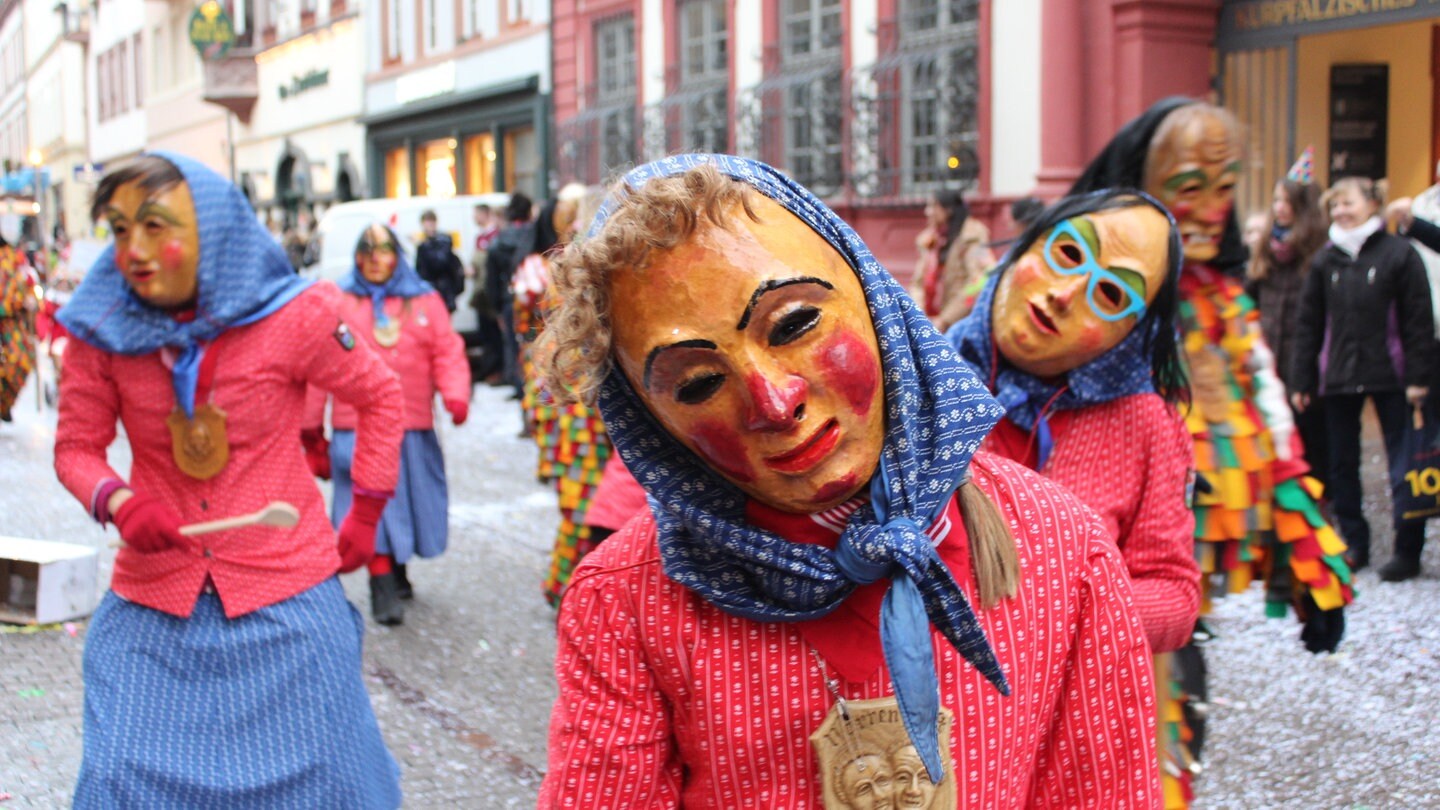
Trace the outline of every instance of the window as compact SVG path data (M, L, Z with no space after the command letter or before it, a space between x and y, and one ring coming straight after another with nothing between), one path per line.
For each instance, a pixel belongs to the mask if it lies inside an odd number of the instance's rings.
M976 0L903 0L900 11L898 52L904 56L894 63L899 72L897 116L900 126L900 191L917 194L939 187L948 179L976 169L974 150L978 141L976 89L979 81L976 72L978 5Z
M133 57L132 75L136 108L143 106L144 92L144 76L140 35L137 33L133 36L131 49Z
M841 42L841 16L840 0L785 0L783 14L782 43L784 58L789 61L839 50Z
M482 134L469 136L465 140L465 193L471 195L491 193L495 191L495 169L497 158L493 133Z
M401 0L382 0L385 15L384 36L385 41L384 56L384 64L391 64L401 59L401 17L400 8Z
M723 153L728 150L729 117L728 112L728 35L724 0L685 0L679 7L679 33L680 59L679 84L673 96L673 103L665 113L669 127L671 117L678 117L679 133L671 133L667 145L669 151L691 150ZM678 106L678 115L672 110Z
M635 28L633 16L625 15L597 24L594 30L596 61L596 80L593 100L601 115L599 138L600 157L602 173L634 162L636 158L636 102L637 92L636 75Z
M408 149L402 146L388 150L385 154L385 196L392 199L410 197L412 193Z
M512 28L522 26L531 22L534 17L534 6L537 0L500 0L501 12L500 27L505 28Z
M539 145L534 128L529 126L507 130L504 135L505 161L505 190L509 192L523 191L534 198L538 198L540 190L537 186L540 165Z
M843 148L841 137L843 95L842 90L840 0L785 0L782 7L780 71L785 78L778 100L781 106L781 138L783 142L783 164L797 180L823 194L835 191L841 185Z
M424 34L423 51L427 54L435 52L438 46L438 0L424 0Z
M430 196L453 197L457 192L455 154L457 144L455 139L440 139L420 144L416 149L416 175L415 192L417 196Z

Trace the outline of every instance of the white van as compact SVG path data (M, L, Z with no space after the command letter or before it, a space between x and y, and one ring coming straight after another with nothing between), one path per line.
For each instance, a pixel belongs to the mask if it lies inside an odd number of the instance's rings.
M456 254L466 271L465 288L459 298L451 320L455 330L465 339L467 348L474 349L479 343L477 312L469 304L477 280L471 272L471 261L478 229L474 223L473 208L483 203L490 206L497 221L502 222L509 197L507 193L448 197L415 197L399 199L376 199L347 202L329 207L317 225L318 261L303 271L306 276L336 281L350 273L354 265L354 248L366 227L375 222L381 222L390 226L400 238L401 246L413 266L416 255L416 245L424 239L420 218L427 209L436 212L438 231L451 235Z

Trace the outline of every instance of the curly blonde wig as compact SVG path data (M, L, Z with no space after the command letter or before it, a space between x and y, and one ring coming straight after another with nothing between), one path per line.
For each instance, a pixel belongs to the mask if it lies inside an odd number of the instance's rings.
M707 164L675 176L654 179L637 189L618 181L611 193L618 203L598 235L576 240L555 261L551 270L555 307L545 315L545 327L537 345L538 357L554 395L562 401L592 401L597 388L612 366L610 278L617 270L644 271L657 256L686 242L704 222L723 228L732 228L734 208L739 205L752 220L759 221L751 205L752 187L726 176Z

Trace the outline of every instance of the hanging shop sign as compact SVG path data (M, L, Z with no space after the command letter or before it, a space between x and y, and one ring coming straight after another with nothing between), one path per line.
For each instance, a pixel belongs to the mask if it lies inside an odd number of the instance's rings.
M1387 166L1388 103L1389 67L1385 64L1340 64L1332 66L1330 80L1329 181L1345 176L1360 176L1378 179L1386 176Z
M203 60L209 61L219 59L225 56L235 42L236 36L232 20L217 0L207 0L192 12L188 24L189 39Z

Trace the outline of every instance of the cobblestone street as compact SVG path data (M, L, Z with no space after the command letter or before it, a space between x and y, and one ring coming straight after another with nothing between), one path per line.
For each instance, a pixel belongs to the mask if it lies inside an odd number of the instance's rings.
M556 516L552 494L533 480L534 445L518 438L518 410L501 389L479 387L470 423L444 432L452 498L450 551L437 562L417 562L410 570L418 592L401 628L368 627L365 658L367 681L389 747L401 764L407 808L500 808L533 806L545 759L546 726L553 697L553 615L539 593ZM1426 576L1402 585L1381 585L1370 570L1362 574L1344 645L1336 656L1313 658L1300 648L1294 621L1265 621L1258 590L1219 603L1211 623L1220 636L1207 647L1213 707L1197 808L1440 808L1440 742L1432 731L1440 696L1440 543L1433 540L1425 556ZM0 795L2 808L65 808L79 763L82 704L80 657L86 631L84 624L33 632L0 624ZM0 426L0 533L106 546L108 539L59 485L50 469L55 412L36 413L31 390L12 425ZM1376 529L1376 561L1387 559L1390 545L1376 437L1368 437L1368 508ZM369 616L363 573L345 578L350 598ZM111 453L119 470L128 468L119 443ZM102 552L102 581L108 581L111 550Z

